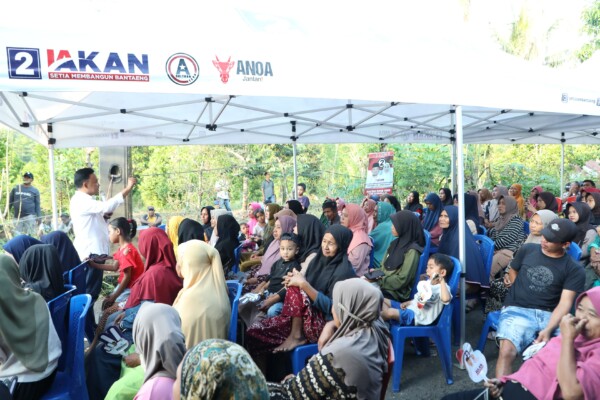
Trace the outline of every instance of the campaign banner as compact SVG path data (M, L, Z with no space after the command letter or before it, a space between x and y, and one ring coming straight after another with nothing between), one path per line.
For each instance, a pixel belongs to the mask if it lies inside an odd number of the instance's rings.
M368 153L368 165L364 195L373 195L388 194L392 193L393 185L393 163L394 151L389 151L385 152Z

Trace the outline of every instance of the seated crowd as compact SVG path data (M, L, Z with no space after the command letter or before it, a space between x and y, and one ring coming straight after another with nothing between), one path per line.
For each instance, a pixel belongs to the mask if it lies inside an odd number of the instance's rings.
M45 303L65 292L63 273L87 260L90 271L119 271L118 286L104 299L98 327L89 333L85 361L86 385L89 399L255 399L344 398L377 399L385 391L390 360L390 325L432 325L455 295L448 284L455 265L450 257L459 258L459 207L465 208L465 258L467 293L486 294L485 314L500 311L498 330L492 334L500 345L494 378L485 383L492 397L517 398L598 398L600 394L600 288L600 250L600 192L590 185L558 198L536 185L526 200L521 184L511 184L453 196L447 187L423 196L411 190L403 207L393 194L366 197L359 205L329 197L323 204L320 218L307 213L308 199L288 200L285 205L249 203L247 219L239 223L230 211L205 206L196 220L179 216L169 217L164 230L158 227L160 218L151 206L136 248L132 241L138 231L135 221L115 217L107 223L108 239L119 248L111 257L80 259L69 237L62 231L50 232L39 240L20 234L5 244L0 263L0 398L39 399L53 383L62 346ZM310 342L318 345L318 352L295 376L289 372L289 352ZM109 353L99 338L112 326L132 345L122 354ZM512 362L533 342L548 343L540 353L513 373ZM483 233L495 243L492 265L487 267L476 238ZM243 295L236 310L231 309L227 279L241 283ZM428 244L432 248L425 272L419 277L419 261ZM583 250L578 263L566 253L573 242ZM227 341L230 322L239 325L237 343ZM473 393L461 393L448 398L474 398ZM467 304L469 311L478 305L476 299ZM239 320L231 322L233 310Z

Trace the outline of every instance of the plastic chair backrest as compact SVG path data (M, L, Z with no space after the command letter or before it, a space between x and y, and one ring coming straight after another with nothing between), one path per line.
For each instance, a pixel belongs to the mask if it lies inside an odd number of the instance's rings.
M486 236L482 235L474 235L475 240L479 242L479 247L487 273L486 276L490 276L494 252L494 244L493 240Z
M370 268L374 268L375 253L374 250L375 245L373 237L369 236L371 243L370 259L370 263L369 264Z
M524 232L526 236L530 234L529 222L525 221L524 220L523 225Z
M68 279L67 283L76 287L76 294L86 294L86 271L89 266L87 262L83 262L69 271L67 271L68 275Z
M479 224L478 231L481 230L481 235L487 236L487 230L484 225L480 225Z
M54 327L61 342L62 350L62 354L59 360L58 368L60 370L64 369L65 357L68 339L68 313L70 301L75 293L76 288L71 285L64 285L66 291L48 302L48 306Z
M232 307L231 311L231 315L230 324L228 335L228 340L235 343L237 338L237 321L239 301L242 291L242 285L238 281L234 280L228 280L227 283L229 299Z
M234 264L232 267L232 271L235 275L236 274L239 272L239 268L241 257L242 245L239 245L234 251L234 260L235 258Z
M452 293L454 297L457 293L460 280L460 276L462 271L462 268L459 260L454 257L450 257L452 260L454 264L454 268L453 273L448 284L449 285L451 290L451 295Z
M576 244L578 243L572 242L567 250L567 254L568 254L572 257L574 261L579 262L582 254L582 250L579 245Z
M424 229L425 243L424 249L420 257L418 266L410 297L413 298L417 291L417 285L419 281L420 276L425 273L427 266L428 261L430 254L431 239L431 235L428 231Z

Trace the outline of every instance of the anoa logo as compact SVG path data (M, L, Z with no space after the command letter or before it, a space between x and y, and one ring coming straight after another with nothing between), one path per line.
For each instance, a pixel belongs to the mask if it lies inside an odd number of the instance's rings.
M184 86L193 84L199 78L199 66L196 60L191 55L184 53L176 53L169 57L166 63L166 72L170 80L176 84Z
M251 61L239 60L237 63L237 69L236 74L244 76L244 81L262 81L264 77L273 76L273 70L270 62L255 61Z
M47 49L47 53L48 75L50 79L104 80L127 81L149 81L149 62L147 54L136 55L132 53L120 54L116 52L104 53L97 51L87 51L80 50L74 53L74 57L69 50L63 50Z
M216 62L214 59L212 62L219 72L222 83L227 83L229 79L229 73L230 71L233 67L235 63L236 62L232 61L230 56L227 61L223 62L219 60L218 56L214 56L216 57Z

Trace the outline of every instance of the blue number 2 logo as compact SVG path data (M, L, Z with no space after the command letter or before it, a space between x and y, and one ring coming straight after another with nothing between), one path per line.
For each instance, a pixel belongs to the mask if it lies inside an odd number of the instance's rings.
M9 78L14 79L42 79L41 72L39 49L29 48L23 48L7 47L8 65L8 70Z

